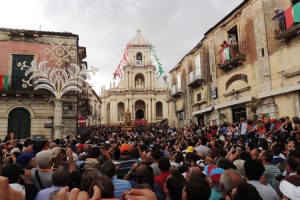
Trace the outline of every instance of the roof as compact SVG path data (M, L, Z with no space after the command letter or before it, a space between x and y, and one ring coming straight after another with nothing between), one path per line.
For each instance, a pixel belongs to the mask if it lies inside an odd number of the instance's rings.
M42 35L40 34L49 35L66 36L75 37L79 38L78 37L78 36L79 35L68 32L61 32L45 31L32 30L26 29L18 29L4 28L0 28L0 31L7 32L11 32L16 34L17 33L24 33L33 34L37 34Z
M234 13L242 7L247 3L249 2L249 0L245 0L233 10L227 15L211 28L204 34L204 36L198 44L190 51L186 54L174 68L169 71L169 73L170 73L178 68L182 62L188 55L192 54L200 47L201 47L203 41L205 40L206 36L207 35L217 27L223 22L230 17Z
M141 35L141 31L139 28L137 31L137 34L133 39L130 44L134 46L136 46L149 45L149 42L145 40L145 38Z
M241 8L247 3L249 2L249 0L245 0L233 10L222 19L216 24L207 31L204 35L208 35L210 32L216 28L223 22L231 16L234 14L232 13L234 13Z

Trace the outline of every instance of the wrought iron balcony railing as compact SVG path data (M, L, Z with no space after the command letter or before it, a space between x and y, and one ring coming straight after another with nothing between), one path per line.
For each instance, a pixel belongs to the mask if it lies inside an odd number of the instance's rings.
M204 79L202 77L200 69L201 70L200 68L196 68L196 70L192 71L189 75L189 82L188 86L194 88L196 88L200 86L204 81Z
M246 60L245 51L245 46L243 42L234 42L233 45L231 45L227 47L222 47L222 48L218 55L217 55L219 63L219 69L223 69L224 71L228 71L240 65Z

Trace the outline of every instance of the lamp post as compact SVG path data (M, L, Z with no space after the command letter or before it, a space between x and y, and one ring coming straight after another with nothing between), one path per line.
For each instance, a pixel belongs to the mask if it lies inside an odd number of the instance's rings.
M43 61L38 64L37 61L32 61L29 67L26 62L18 63L18 65L22 70L26 70L25 76L29 76L28 80L23 80L22 87L34 86L34 90L45 89L51 92L55 97L54 102L55 106L54 113L54 122L53 126L54 132L54 138L61 138L62 136L61 132L63 128L62 120L63 100L61 99L64 94L70 91L74 91L81 92L81 89L86 81L87 78L90 79L89 73L93 73L97 72L98 68L91 67L91 69L87 70L85 64L80 68L77 64L69 63L67 57L74 55L73 53L68 51L70 46L63 46L63 41L59 40L57 45L50 44L56 48L50 49L46 48L44 52L52 54L50 60L54 57L56 61L57 66L53 67L48 66L49 61ZM57 54L56 57L52 55Z

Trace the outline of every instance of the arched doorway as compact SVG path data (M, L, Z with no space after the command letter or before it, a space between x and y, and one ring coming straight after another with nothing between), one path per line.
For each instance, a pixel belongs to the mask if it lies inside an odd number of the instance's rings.
M136 111L136 118L137 120L142 119L144 119L144 111L140 109Z
M125 111L125 106L123 102L119 102L118 105L118 121L125 121L124 115Z
M135 120L144 119L145 119L145 102L143 100L139 100L135 102Z
M31 136L30 135L31 123L30 114L28 110L24 108L19 107L10 111L9 115L8 124L8 134L13 133L11 132L15 133L15 138L22 139L24 139Z
M157 102L156 105L156 120L162 120L163 116L163 111L162 102Z

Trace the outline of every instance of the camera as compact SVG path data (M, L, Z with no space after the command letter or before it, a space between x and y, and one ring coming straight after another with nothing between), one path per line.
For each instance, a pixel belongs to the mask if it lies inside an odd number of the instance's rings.
M6 157L9 157L11 154L10 153L6 153Z

